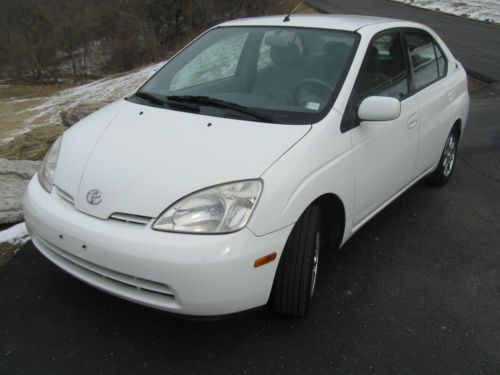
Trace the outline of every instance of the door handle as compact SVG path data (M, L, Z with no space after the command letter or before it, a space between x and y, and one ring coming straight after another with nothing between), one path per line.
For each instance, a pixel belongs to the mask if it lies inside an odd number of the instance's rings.
M451 101L449 102L453 101L454 97L454 95L453 91L449 91L447 94L448 101Z
M409 118L407 125L408 129L410 129L417 125L418 121L418 116L416 114L412 114Z

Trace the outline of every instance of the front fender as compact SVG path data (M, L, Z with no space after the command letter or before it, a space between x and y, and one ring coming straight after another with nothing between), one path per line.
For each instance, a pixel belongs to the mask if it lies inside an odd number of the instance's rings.
M264 188L258 204L249 224L249 228L259 237L288 226L296 222L304 210L315 200L324 194L333 193L339 197L345 208L345 223L344 242L351 232L354 195L354 177L350 133L340 133L341 115L333 110L333 115L314 125L308 135L299 142L268 169L261 177L264 182Z

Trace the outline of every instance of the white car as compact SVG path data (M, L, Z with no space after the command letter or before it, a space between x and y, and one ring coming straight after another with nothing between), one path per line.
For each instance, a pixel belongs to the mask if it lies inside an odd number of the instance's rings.
M231 21L211 28L173 57L134 94L105 107L73 126L51 147L37 176L31 180L24 199L25 220L35 247L53 263L88 284L125 299L170 312L198 316L234 313L271 303L279 313L298 317L306 313L315 289L320 250L331 251L343 245L360 227L423 176L436 185L444 185L452 174L458 143L468 117L469 99L465 71L440 38L430 28L413 22L361 16L321 15L295 15L286 20L278 16Z

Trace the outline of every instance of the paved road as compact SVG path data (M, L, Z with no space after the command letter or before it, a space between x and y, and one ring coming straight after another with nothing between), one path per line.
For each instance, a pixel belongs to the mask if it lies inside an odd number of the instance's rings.
M451 183L442 189L431 188L422 183L411 189L357 233L338 255L322 258L316 302L306 319L296 320L282 319L267 309L256 311L225 321L203 322L184 320L123 301L93 289L72 278L48 262L29 243L5 266L0 269L0 374L132 374L136 373L263 374L275 373L300 374L498 374L500 363L500 132L498 124L500 91L488 88L474 96L470 124L461 143L461 156Z
M409 6L392 1L380 0L307 0L308 4L327 12L338 13L362 14L405 19L423 23L431 27L443 38L454 54L472 74L482 78L488 78L494 81L500 81L500 25L485 23Z

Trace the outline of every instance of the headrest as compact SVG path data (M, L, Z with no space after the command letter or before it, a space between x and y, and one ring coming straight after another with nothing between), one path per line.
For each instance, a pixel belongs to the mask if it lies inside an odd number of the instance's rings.
M299 50L298 46L294 43L290 42L288 46L284 47L272 46L270 50L270 57L274 64L279 65L297 65L301 63L302 57Z
M371 45L369 48L368 53L368 58L371 59L378 59L379 57L379 52L377 48L375 46Z
M279 35L273 34L275 35L270 35L265 38L265 44L270 46L273 47L273 46L284 47L288 46L289 41L284 37Z
M346 43L334 41L330 41L330 42L325 43L323 48L325 53L328 55L337 56L345 56L349 53L350 48Z
M298 47L295 43L287 41L286 39L278 36L271 35L266 38L265 43L270 46L270 57L274 64L279 65L298 65L302 60L302 56Z

